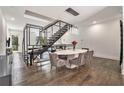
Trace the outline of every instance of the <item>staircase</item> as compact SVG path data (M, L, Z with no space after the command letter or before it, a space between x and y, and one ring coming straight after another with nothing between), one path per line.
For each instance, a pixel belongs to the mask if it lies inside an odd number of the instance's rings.
M67 24L64 26L50 37L49 38L47 41L47 45L43 45L46 47L43 47L43 48L33 52L35 53L33 54L39 54L40 53L41 54L46 51L49 49L47 48L49 48L58 40L70 29L70 25Z
M30 59L30 65L32 65L32 59L33 61L36 57L33 56L40 55L46 51L48 51L48 49L52 47L52 45L62 37L69 29L73 27L71 24L64 22L60 20L57 20L53 22L42 28L42 30L40 32L40 36L38 37L41 37L45 39L46 37L46 43L39 46L41 47L37 48L34 48L34 46L32 47L32 51L29 51L28 45L27 48L27 52L26 50L27 54L26 52L27 55L25 55L26 57L24 58L28 61L26 62L28 65L29 60L27 59ZM36 43L36 47L39 42L40 44L40 41L39 39ZM28 36L29 35L25 35L23 36ZM27 38L29 37L25 37Z

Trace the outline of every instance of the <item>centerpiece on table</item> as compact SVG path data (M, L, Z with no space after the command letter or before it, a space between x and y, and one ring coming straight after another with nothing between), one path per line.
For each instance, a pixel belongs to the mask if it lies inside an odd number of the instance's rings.
M73 49L74 51L77 43L76 41L72 41Z

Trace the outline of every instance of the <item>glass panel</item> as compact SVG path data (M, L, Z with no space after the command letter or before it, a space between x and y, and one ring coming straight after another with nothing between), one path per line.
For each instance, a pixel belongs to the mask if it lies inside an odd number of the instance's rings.
M39 34L40 30L39 29L31 28L30 29L30 45L39 45L38 40L39 40L38 37L39 39Z
M39 42L40 40L40 45L47 45L47 30L46 30L42 32L41 33L39 38L40 38Z
M53 26L53 34L54 34L59 30L59 26Z
M47 38L48 40L50 36L51 37L53 32L52 29L52 27L49 27L47 30Z

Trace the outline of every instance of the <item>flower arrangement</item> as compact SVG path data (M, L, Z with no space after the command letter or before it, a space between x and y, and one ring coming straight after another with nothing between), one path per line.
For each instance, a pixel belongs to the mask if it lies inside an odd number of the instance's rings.
M74 51L77 43L76 41L72 41L73 49Z

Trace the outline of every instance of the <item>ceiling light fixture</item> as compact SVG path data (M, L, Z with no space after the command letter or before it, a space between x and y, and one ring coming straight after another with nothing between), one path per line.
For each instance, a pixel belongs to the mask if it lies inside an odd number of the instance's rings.
M12 16L10 20L13 21L16 19L13 17Z
M94 21L93 20L92 24L96 24L98 22Z

